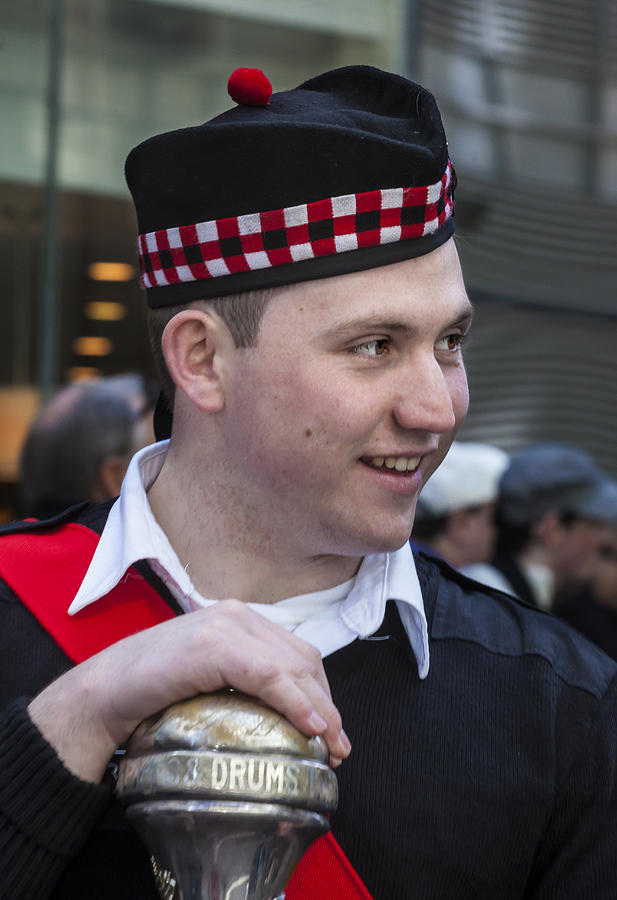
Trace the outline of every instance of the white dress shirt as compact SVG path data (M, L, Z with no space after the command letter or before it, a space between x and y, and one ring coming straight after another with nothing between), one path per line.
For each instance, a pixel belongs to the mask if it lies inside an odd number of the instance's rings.
M292 597L273 604L250 603L251 607L270 620L276 622L317 647L324 657L347 645L357 638L367 638L379 628L383 620L387 599L395 600L418 665L419 677L425 679L429 668L428 631L422 596L411 549L407 543L395 552L367 554L354 578L330 589ZM163 441L144 448L133 457L124 480L119 499L112 507L97 547L82 583L68 611L72 615L107 594L123 577L130 566L141 559L147 560L185 612L208 606L218 601L203 597L196 589L163 530L155 519L146 494L160 472L167 452L169 441Z

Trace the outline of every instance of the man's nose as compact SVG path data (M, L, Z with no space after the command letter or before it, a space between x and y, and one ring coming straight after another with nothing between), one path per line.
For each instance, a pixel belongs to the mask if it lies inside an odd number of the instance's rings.
M443 434L453 430L457 422L451 386L437 360L433 358L424 360L410 367L402 383L398 385L397 399L394 408L394 417L399 426L408 430L419 430L436 434Z

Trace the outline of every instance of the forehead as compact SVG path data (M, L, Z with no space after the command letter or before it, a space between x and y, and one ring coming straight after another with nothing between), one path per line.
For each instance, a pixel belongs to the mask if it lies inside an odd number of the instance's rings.
M471 306L467 297L454 241L450 239L447 243L426 255L380 267L324 279L300 283L278 291L266 310L263 326L287 329L296 328L323 331L353 329L356 324L377 325L395 325L415 330L440 328L458 319L471 314Z

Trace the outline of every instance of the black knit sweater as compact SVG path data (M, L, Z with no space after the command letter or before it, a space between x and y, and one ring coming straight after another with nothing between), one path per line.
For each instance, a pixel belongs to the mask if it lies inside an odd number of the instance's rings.
M423 682L394 604L388 604L386 619L375 639L356 641L325 660L332 691L353 745L352 756L339 768L340 804L332 822L334 834L376 900L511 898L575 900L617 897L617 666L565 625L545 613L465 579L435 561L418 556L417 565L429 623L430 673ZM88 785L70 775L28 720L24 700L71 664L6 587L0 587L0 700L6 711L0 720L0 897L15 900L100 900L148 900L157 897L146 854L113 799L111 785Z

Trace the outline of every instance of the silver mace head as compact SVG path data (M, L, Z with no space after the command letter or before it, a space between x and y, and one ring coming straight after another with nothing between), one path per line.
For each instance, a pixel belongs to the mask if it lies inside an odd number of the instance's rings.
M278 713L254 699L236 691L225 690L177 703L140 724L129 741L126 755L120 764L116 792L127 807L127 815L152 855L156 878L164 897L185 900L267 900L281 898L294 869L312 842L329 829L327 815L336 809L338 795L336 778L329 766L326 744L320 737L307 738Z

